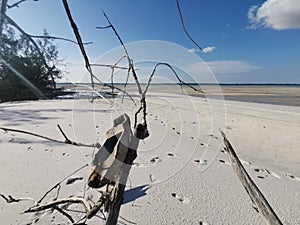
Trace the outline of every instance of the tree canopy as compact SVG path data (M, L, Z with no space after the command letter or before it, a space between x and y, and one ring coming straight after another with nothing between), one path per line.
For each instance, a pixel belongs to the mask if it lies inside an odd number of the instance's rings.
M44 36L35 41L36 45L31 42L25 35L17 35L14 29L8 25L4 25L0 34L0 101L3 102L7 101L32 100L49 97L53 96L56 89L55 79L60 77L62 71L55 67L58 63L58 53L57 46L53 44L53 40L50 38L48 33L44 30Z

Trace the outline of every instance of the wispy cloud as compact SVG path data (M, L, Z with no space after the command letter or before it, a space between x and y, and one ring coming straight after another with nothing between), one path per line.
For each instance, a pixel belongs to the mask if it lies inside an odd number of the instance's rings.
M260 69L260 67L249 63L245 61L235 60L218 60L214 61L209 61L205 63L204 62L198 63L191 65L189 69L190 71L188 72L191 72L199 74L206 74L210 69L214 74L218 75L222 75L241 74L248 73L255 70Z
M266 0L262 5L258 6L251 6L247 14L250 25L248 28L255 29L261 27L266 27L271 28L276 30L293 29L300 29L300 0Z
M202 49L203 54L204 53L208 53L211 52L215 50L215 47L211 46L212 47L208 46L210 47L206 47ZM192 48L188 50L189 52L194 53L198 52L201 50L197 48Z

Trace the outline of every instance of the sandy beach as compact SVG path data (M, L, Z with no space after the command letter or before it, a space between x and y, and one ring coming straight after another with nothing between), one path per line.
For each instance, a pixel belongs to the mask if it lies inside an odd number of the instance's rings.
M250 224L266 224L264 217L253 209L251 201L232 168L227 157L224 153L224 146L219 129L223 130L232 144L247 171L271 205L283 224L300 224L300 107L226 100L201 98L174 93L164 93L153 91L147 96L148 106L148 124L151 135L139 144L138 155L130 173L118 224ZM77 169L91 163L96 149L56 143L28 135L17 133L0 131L0 194L9 195L18 198L26 197L38 200L53 186ZM105 142L105 132L111 128L113 120L122 113L128 113L133 124L134 113L138 108L128 99L117 98L113 100L96 99L92 104L87 99L31 101L8 103L1 103L0 126L33 132L63 141L64 138L57 128L58 123L71 140L88 144ZM29 224L37 218L35 214L20 214L33 204L29 201L9 204L0 198L0 224ZM73 184L62 183L59 198L85 195L96 201L99 196L96 190L85 190L88 168L86 167L71 176L78 179ZM72 224L59 213L47 211L39 216L38 224ZM104 220L95 217L86 224L104 224ZM55 190L46 200L50 200L56 196Z

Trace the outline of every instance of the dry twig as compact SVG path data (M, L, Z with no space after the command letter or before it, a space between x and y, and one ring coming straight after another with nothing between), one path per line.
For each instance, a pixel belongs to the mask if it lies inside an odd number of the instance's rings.
M183 17L179 3L179 0L176 0L176 3L180 18L181 23L184 31L187 37L202 51L203 50L201 46L200 48L200 45L195 41L193 39L190 35L185 26L184 20Z
M99 147L99 144L85 144L72 141L68 140L66 141L62 141L51 138L38 134L22 130L17 129L13 129L4 127L0 127L0 129L6 132L14 132L21 133L37 137L51 141L58 143L65 144L69 144L81 147Z

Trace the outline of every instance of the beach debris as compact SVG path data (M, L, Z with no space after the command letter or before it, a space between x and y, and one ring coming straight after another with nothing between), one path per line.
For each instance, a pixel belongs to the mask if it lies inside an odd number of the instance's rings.
M173 153L167 153L167 155L172 157L176 155Z
M252 202L258 210L265 218L270 225L282 225L282 223L268 202L263 195L244 168L238 157L231 144L227 138L224 132L220 130L226 148L226 152L231 162L234 171L237 175L245 189L250 198Z

